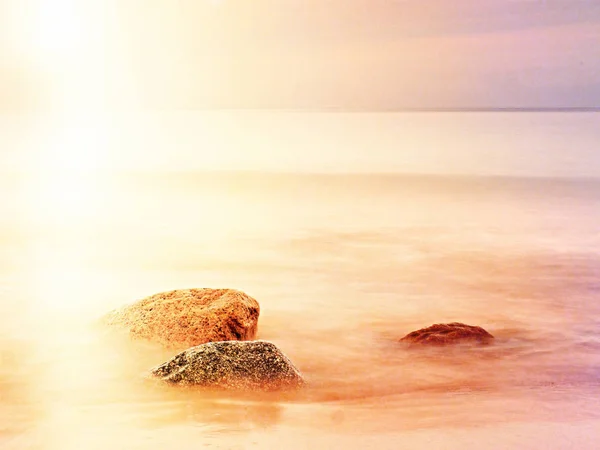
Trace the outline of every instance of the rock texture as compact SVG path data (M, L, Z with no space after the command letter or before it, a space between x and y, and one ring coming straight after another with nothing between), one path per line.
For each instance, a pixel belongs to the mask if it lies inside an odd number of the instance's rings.
M229 289L195 289L177 290L161 293L148 297L109 314L107 323L124 326L128 328L132 336L158 342L168 347L190 347L213 341L250 340L255 339L260 308L256 300L242 292Z
M259 389L264 390L274 390L298 387L303 384L303 377L287 357L272 343L265 341L242 342L238 341L229 341L225 342L212 342L191 348L177 355L171 360L152 370L152 375L167 382L186 385L197 385L239 390Z
M414 344L437 345L443 345L459 343L467 343L488 344L495 338L483 328L476 326L472 326L455 322L446 324L436 324L410 333L399 341Z

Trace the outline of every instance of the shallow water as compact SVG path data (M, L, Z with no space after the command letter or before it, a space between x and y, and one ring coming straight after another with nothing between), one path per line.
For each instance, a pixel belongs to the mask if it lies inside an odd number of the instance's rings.
M476 436L490 447L508 448L519 443L546 448L577 438L581 449L598 437L594 424L600 417L600 302L600 182L587 180L341 175L193 174L73 178L85 196L58 201L26 179L4 180L5 192L11 192L2 223L3 254L0 263L0 444L5 448L73 449L82 448L195 448L192 443L228 448L279 447L302 448L301 442L319 447L384 448L444 441L444 448L454 448ZM111 309L159 291L187 287L230 287L245 291L260 301L259 338L275 342L305 375L309 386L295 393L230 393L169 387L145 378L149 370L175 353L99 325L98 318ZM494 346L415 350L396 342L412 330L438 322L459 321L484 327L497 338Z

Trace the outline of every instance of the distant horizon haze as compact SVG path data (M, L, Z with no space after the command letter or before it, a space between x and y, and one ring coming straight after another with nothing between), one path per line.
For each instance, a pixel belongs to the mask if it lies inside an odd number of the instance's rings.
M32 118L25 116L2 116L0 126L4 131L0 136L0 166L6 171L29 171L42 173L85 172L91 170L118 171L247 171L353 173L361 172L530 177L600 177L600 114L596 112L424 112L347 112L245 111L177 111L134 113L49 115Z

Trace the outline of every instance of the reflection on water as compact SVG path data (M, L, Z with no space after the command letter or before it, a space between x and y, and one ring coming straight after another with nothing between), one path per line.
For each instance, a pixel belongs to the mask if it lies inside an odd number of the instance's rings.
M29 213L2 221L3 240L0 353L0 443L9 448L71 449L80 448L187 448L194 442L241 448L272 445L277 435L293 446L295 432L327 437L327 433L395 433L519 422L576 422L600 418L595 399L600 389L600 356L599 253L600 186L587 182L445 179L293 176L201 175L193 176L87 180L95 190L92 213L67 216L71 208L45 199L43 216L38 216L29 190L21 194ZM116 306L165 289L201 287L238 287L260 301L259 338L275 341L304 373L310 385L295 393L229 393L169 387L146 378L148 370L174 354L149 343L132 341L120 331L103 329L96 319ZM485 348L409 349L396 342L406 333L434 322L460 321L483 326L496 336L496 344ZM367 444L359 440L344 445L359 447Z

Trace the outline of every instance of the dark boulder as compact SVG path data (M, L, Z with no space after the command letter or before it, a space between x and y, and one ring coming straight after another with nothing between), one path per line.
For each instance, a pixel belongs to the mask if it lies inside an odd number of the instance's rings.
M185 385L193 385L240 390L274 390L295 388L303 384L302 376L289 359L272 343L265 341L252 341L248 342L232 341L206 343L189 349L177 355L169 361L155 368L151 372L153 376L169 383Z

